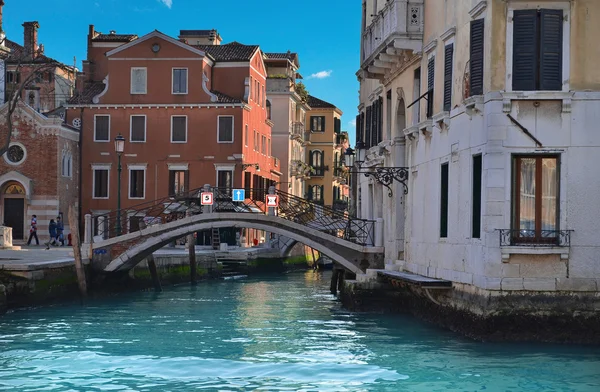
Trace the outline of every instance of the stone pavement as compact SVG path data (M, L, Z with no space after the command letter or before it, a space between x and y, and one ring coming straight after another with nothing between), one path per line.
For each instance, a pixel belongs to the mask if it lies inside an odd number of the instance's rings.
M0 270L17 271L29 271L48 268L59 268L74 265L73 251L71 247L67 246L61 247L52 247L47 251L44 245L34 246L22 246L22 250L0 250Z

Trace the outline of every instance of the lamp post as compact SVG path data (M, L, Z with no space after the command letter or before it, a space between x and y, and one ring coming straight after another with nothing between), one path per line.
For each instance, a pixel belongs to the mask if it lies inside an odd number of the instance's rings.
M363 142L359 141L356 146L356 152L351 148L347 149L344 154L344 164L349 169L349 173L354 174L363 174L367 177L372 177L379 183L387 188L389 197L393 197L393 192L390 186L394 181L400 182L404 187L404 194L408 194L408 187L407 183L408 177L408 168L404 167L375 167L371 170L366 170L362 171L360 167L365 160L366 148ZM358 167L354 170L357 163Z
M117 212L116 225L115 227L117 236L120 236L122 231L121 226L121 175L122 171L121 162L121 157L124 150L125 139L120 133L114 138L115 147L115 151L117 155L118 159L118 164L117 168L118 172L117 197Z

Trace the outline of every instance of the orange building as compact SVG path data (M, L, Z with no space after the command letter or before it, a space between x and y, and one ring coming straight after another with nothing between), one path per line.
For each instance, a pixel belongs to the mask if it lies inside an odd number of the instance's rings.
M156 30L144 36L96 33L93 25L89 28L87 60L83 64L84 73L78 79L80 90L67 104L66 122L81 130L82 181L81 186L82 213L96 215L115 210L117 206L117 160L113 140L120 133L126 140L122 161L121 206L124 214L135 205L201 187L205 184L226 188L265 188L279 180L278 162L271 156L271 123L267 118L266 95L266 72L260 47L233 42L221 46L221 38L215 30L183 30L178 40Z

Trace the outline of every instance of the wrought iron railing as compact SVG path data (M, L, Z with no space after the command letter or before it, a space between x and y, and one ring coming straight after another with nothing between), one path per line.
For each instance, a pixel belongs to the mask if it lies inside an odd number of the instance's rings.
M538 247L570 247L571 241L571 234L574 230L541 230L541 231L522 229L496 229L499 233L500 243L500 247L509 246Z
M205 207L201 205L201 194L205 188L199 188L175 197L167 197L139 204L122 209L120 214L121 224L119 229L116 218L120 215L115 211L93 217L93 241L96 242L126 234L136 232L145 227L167 223L183 218L188 214L194 215L202 213ZM279 197L279 206L276 210L276 215L280 217L361 245L374 245L374 221L364 220L352 217L347 213L277 190L276 193ZM234 189L226 188L210 188L213 195L213 203L211 207L213 212L246 213L267 214L266 200L269 190L258 188L245 189L245 201L234 201Z

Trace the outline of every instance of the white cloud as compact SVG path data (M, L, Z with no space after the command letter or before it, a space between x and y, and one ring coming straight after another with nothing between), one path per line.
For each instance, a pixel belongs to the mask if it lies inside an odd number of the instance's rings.
M173 0L159 0L159 2L163 3L166 7L170 9L172 6Z
M311 74L309 78L312 78L323 79L331 76L332 72L332 70L326 70Z
M353 128L356 127L356 119L352 119L352 120L347 123Z

